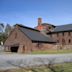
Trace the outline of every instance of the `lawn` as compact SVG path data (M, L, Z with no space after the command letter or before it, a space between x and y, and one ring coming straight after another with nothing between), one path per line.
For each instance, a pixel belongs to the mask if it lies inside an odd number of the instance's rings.
M52 70L46 66L39 66L41 67L28 68L23 69L23 68L16 69L10 70L5 71L7 72L52 72L54 71L50 71ZM56 72L72 72L72 63L66 63L62 64L57 64L53 65L53 67L55 71ZM0 72L4 72L2 71L0 71Z
M38 50L40 51L33 51L32 54L61 54L68 53L72 53L72 50L50 50L42 51Z

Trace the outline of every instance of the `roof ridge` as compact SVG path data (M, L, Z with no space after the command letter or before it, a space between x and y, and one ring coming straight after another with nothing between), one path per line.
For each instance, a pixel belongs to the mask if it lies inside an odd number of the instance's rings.
M48 37L44 35L39 31L31 28L20 25L16 25L20 27L18 28L30 39L35 42L41 42L44 43L42 42L46 43L44 42L49 43L55 43L55 41Z
M25 26L21 24L17 24L14 26L18 25L17 26L28 29L40 32L39 30L32 28Z
M52 32L63 32L72 31L72 24L68 24L64 25L56 26Z
M69 24L65 24L57 26L55 27L63 26L72 25L71 23Z

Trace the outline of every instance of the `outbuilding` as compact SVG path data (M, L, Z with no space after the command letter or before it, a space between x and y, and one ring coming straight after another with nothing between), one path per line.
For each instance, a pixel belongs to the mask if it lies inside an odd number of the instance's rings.
M54 46L56 42L56 41L46 35L44 35L39 31L35 29L28 27L22 25L16 24L14 28L11 32L4 44L6 53L8 51L9 52L13 52L26 53L31 53L32 51L39 50L45 50L52 49Z

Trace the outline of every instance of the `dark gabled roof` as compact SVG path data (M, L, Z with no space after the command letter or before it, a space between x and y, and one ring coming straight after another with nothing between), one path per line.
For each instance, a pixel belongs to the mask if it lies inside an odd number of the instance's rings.
M41 33L39 33L41 32L35 29L24 26L20 25L18 25L20 30L25 34L26 34L26 36L32 40L34 42L40 42L51 43L55 43L55 39L54 41L53 39L46 36Z
M40 33L40 31L34 28L32 28L25 26L21 24L17 24L13 26L18 26L24 28L26 28L32 30L39 31Z
M72 31L72 24L67 24L65 25L57 26L54 30L53 32L61 32Z

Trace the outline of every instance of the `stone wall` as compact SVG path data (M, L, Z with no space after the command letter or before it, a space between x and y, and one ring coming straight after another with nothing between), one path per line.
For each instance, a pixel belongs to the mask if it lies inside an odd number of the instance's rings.
M53 51L55 44L43 43L33 43L33 48L32 49L33 51L40 50L44 50L42 51L47 50L51 50L52 49Z

